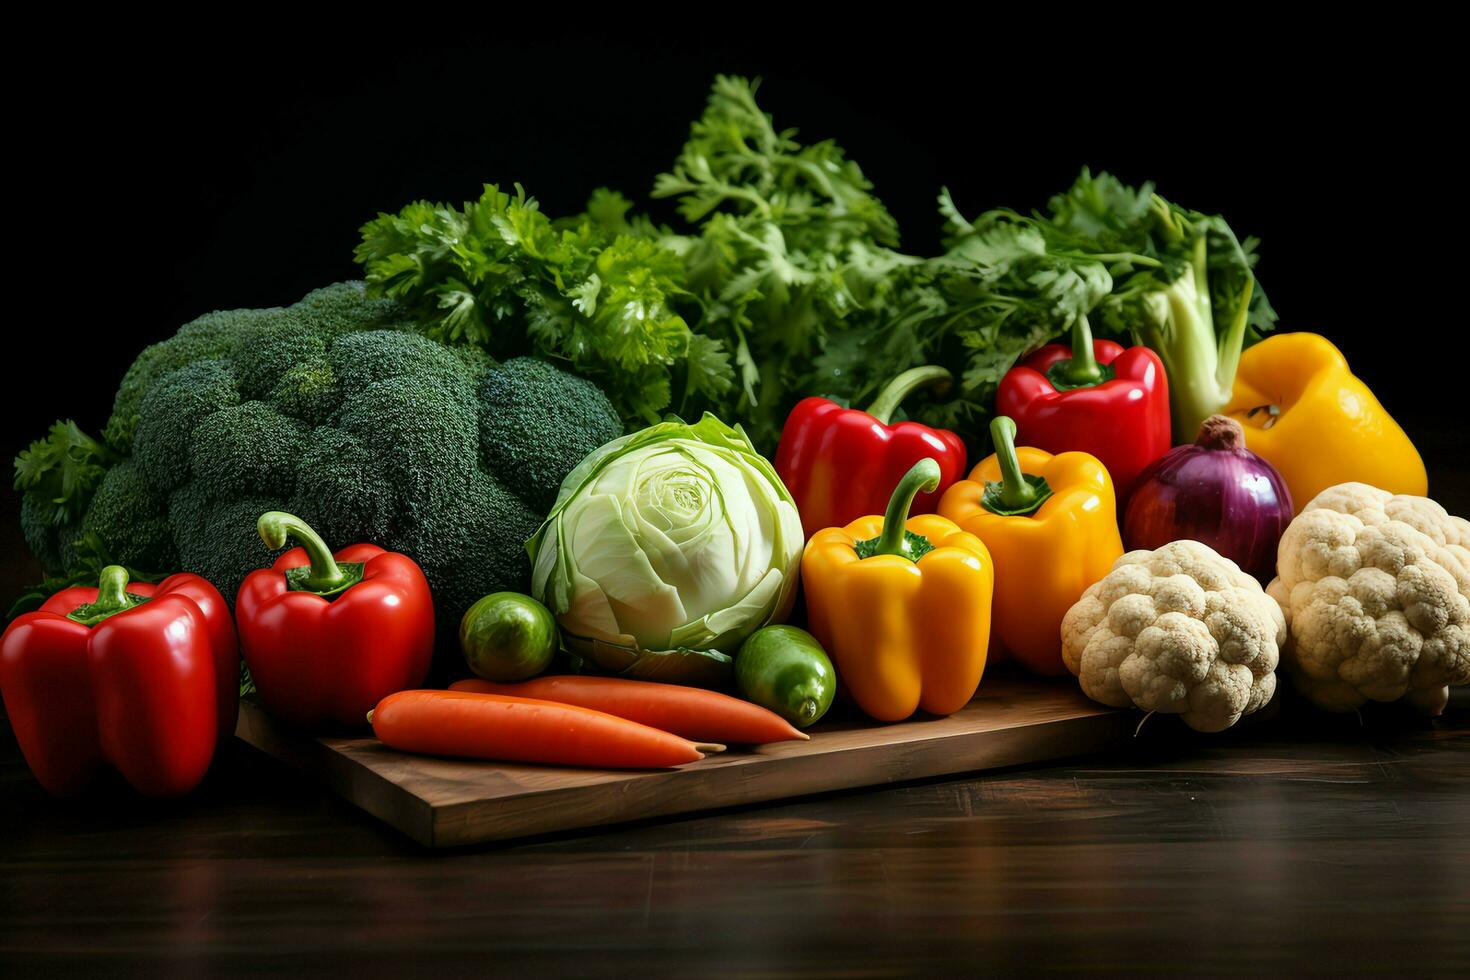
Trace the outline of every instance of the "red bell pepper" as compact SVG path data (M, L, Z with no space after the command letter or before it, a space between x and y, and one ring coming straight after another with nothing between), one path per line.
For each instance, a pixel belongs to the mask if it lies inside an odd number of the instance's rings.
M0 639L0 682L6 709L28 766L44 788L55 795L72 796L86 788L103 765L111 765L141 794L160 797L183 795L204 778L220 736L233 733L238 703L239 665L234 628L223 599L209 582L192 574L176 574L157 584L129 584L126 569L108 565L100 574L99 588L75 587L56 593L37 611L15 618Z
M1017 441L1053 454L1069 451L1084 451L1102 461L1112 479L1119 508L1123 508L1140 471L1171 448L1171 424L1167 377L1158 355L1145 346L1123 347L1109 340L1093 340L1085 315L1074 321L1071 346L1049 343L1007 372L997 390L996 414L1012 417L1017 426Z
M434 639L434 614L430 590L423 572L410 557L367 544L352 545L333 554L308 524L290 514L269 511L258 520L258 532L268 547L278 549L292 536L302 545L282 555L270 569L254 571L244 579L236 603L242 651L263 706L290 723L304 728L329 724L364 726L367 712L389 694L421 686L429 669Z
M775 469L797 504L807 538L827 527L842 527L860 517L884 513L893 488L914 464L925 458L935 458L941 471L937 489L916 495L911 510L913 514L933 513L943 492L964 473L967 450L957 434L906 420L889 425L889 419L904 397L923 384L951 381L952 375L941 367L925 366L907 370L890 381L866 411L845 408L824 397L808 397L797 403L787 417L776 453Z

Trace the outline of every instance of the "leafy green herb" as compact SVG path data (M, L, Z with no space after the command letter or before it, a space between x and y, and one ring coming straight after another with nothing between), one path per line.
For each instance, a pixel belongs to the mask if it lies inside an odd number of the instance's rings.
M38 520L51 525L60 525L79 521L94 491L116 456L100 442L85 434L73 420L54 422L46 438L33 442L15 458L14 488L30 497Z
M802 146L792 129L778 130L754 100L758 84L737 77L718 76L704 111L670 171L655 178L653 197L676 199L679 215L696 226L694 232L665 240L686 261L688 286L701 300L700 331L734 354L741 384L730 403L717 406L726 417L738 417L765 451L773 449L786 410L796 398L822 391L846 394L853 386L842 362L822 364L820 356L849 331L867 341L896 286L896 276L921 260L897 253L898 227L858 166L830 139Z
M1181 431L1228 399L1241 344L1275 319L1253 277L1255 240L1238 241L1223 219L1177 207L1152 191L1084 170L1069 190L1032 215L1000 208L967 220L945 191L938 200L946 234L944 254L926 259L898 251L898 228L859 166L829 139L802 145L793 129L780 129L755 101L758 82L719 75L703 112L669 171L655 177L652 196L672 200L687 227L676 232L635 214L621 194L599 190L582 215L552 221L518 187L514 197L488 184L482 198L459 209L420 202L368 224L357 253L373 290L408 303L435 338L473 342L500 356L528 351L564 361L604 386L626 421L643 423L669 408L687 416L704 411L741 420L759 450L773 452L786 411L801 397L819 393L864 406L894 374L926 362L946 365L962 379L948 394L922 393L907 405L909 416L954 430L981 445L995 388L1015 361L1085 318L1102 332L1130 335L1158 351L1165 364Z
M1051 199L1047 212L1024 216L1002 208L967 222L944 192L940 208L947 218L947 253L933 262L954 310L967 320L960 335L998 341L988 351L1025 339L1027 346L1069 329L1077 318L1093 315L1108 332L1127 334L1157 351L1168 373L1176 439L1192 439L1201 421L1229 401L1240 350L1248 335L1270 329L1276 316L1254 278L1256 240L1239 241L1223 219L1176 206L1155 193L1151 183L1132 189L1105 172L1094 177L1085 168L1070 190ZM998 378L988 357L965 371L966 386L976 386Z
M419 317L429 337L474 343L501 358L531 352L566 363L602 386L626 420L656 421L675 393L716 399L735 383L728 353L717 340L695 335L672 304L686 294L684 261L658 241L662 233L644 218L628 219L629 202L613 191L597 191L583 215L553 221L518 184L513 196L488 183L480 199L458 207L416 201L395 215L383 214L362 228L363 240L355 252L373 292L399 299Z

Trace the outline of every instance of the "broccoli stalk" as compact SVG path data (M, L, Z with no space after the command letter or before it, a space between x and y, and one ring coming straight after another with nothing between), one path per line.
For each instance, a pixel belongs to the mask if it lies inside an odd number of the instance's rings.
M1151 347L1159 356L1168 375L1172 424L1176 444L1191 441L1205 419L1222 411L1232 396L1233 384L1246 333L1254 288L1254 277L1246 273L1228 328L1217 337L1208 274L1208 235L1195 231L1188 263L1182 274L1161 289L1143 294L1131 327L1135 342ZM1187 233L1178 214L1156 199L1156 208L1167 237L1178 241Z

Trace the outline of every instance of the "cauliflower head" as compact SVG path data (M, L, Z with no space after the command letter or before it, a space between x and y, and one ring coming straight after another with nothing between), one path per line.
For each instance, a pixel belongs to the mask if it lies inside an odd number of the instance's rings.
M1089 587L1065 616L1061 626L1063 659L1089 697L1104 704L1179 715L1188 726L1202 732L1221 731L1265 705L1275 693L1275 671L1287 632L1282 610L1251 575L1201 542L1180 539L1153 551L1137 550L1121 555L1103 579Z
M1428 714L1440 714L1448 700L1448 686L1470 683L1470 521L1452 516L1430 498L1394 494L1365 484L1345 483L1324 490L1309 502L1284 533L1278 550L1278 576L1267 588L1286 612L1290 636L1283 661L1296 687L1313 702L1326 710L1351 711L1366 702L1404 700Z

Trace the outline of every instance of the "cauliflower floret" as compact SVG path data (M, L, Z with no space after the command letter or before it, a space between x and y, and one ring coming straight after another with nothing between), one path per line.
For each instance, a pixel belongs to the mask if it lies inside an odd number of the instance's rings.
M1250 575L1203 543L1181 539L1153 551L1140 550L1121 555L1105 578L1089 587L1064 618L1061 629L1064 661L1088 696L1104 704L1180 715L1184 722L1198 731L1220 731L1265 705L1274 693L1279 651L1287 636L1283 611Z
M1282 653L1295 686L1314 703L1328 710L1351 711L1367 701L1405 700L1429 714L1438 714L1448 701L1448 686L1470 683L1470 522L1450 515L1431 499L1395 494L1360 483L1346 483L1326 489L1309 502L1284 533L1279 547L1278 576L1267 588L1285 610L1291 638Z

